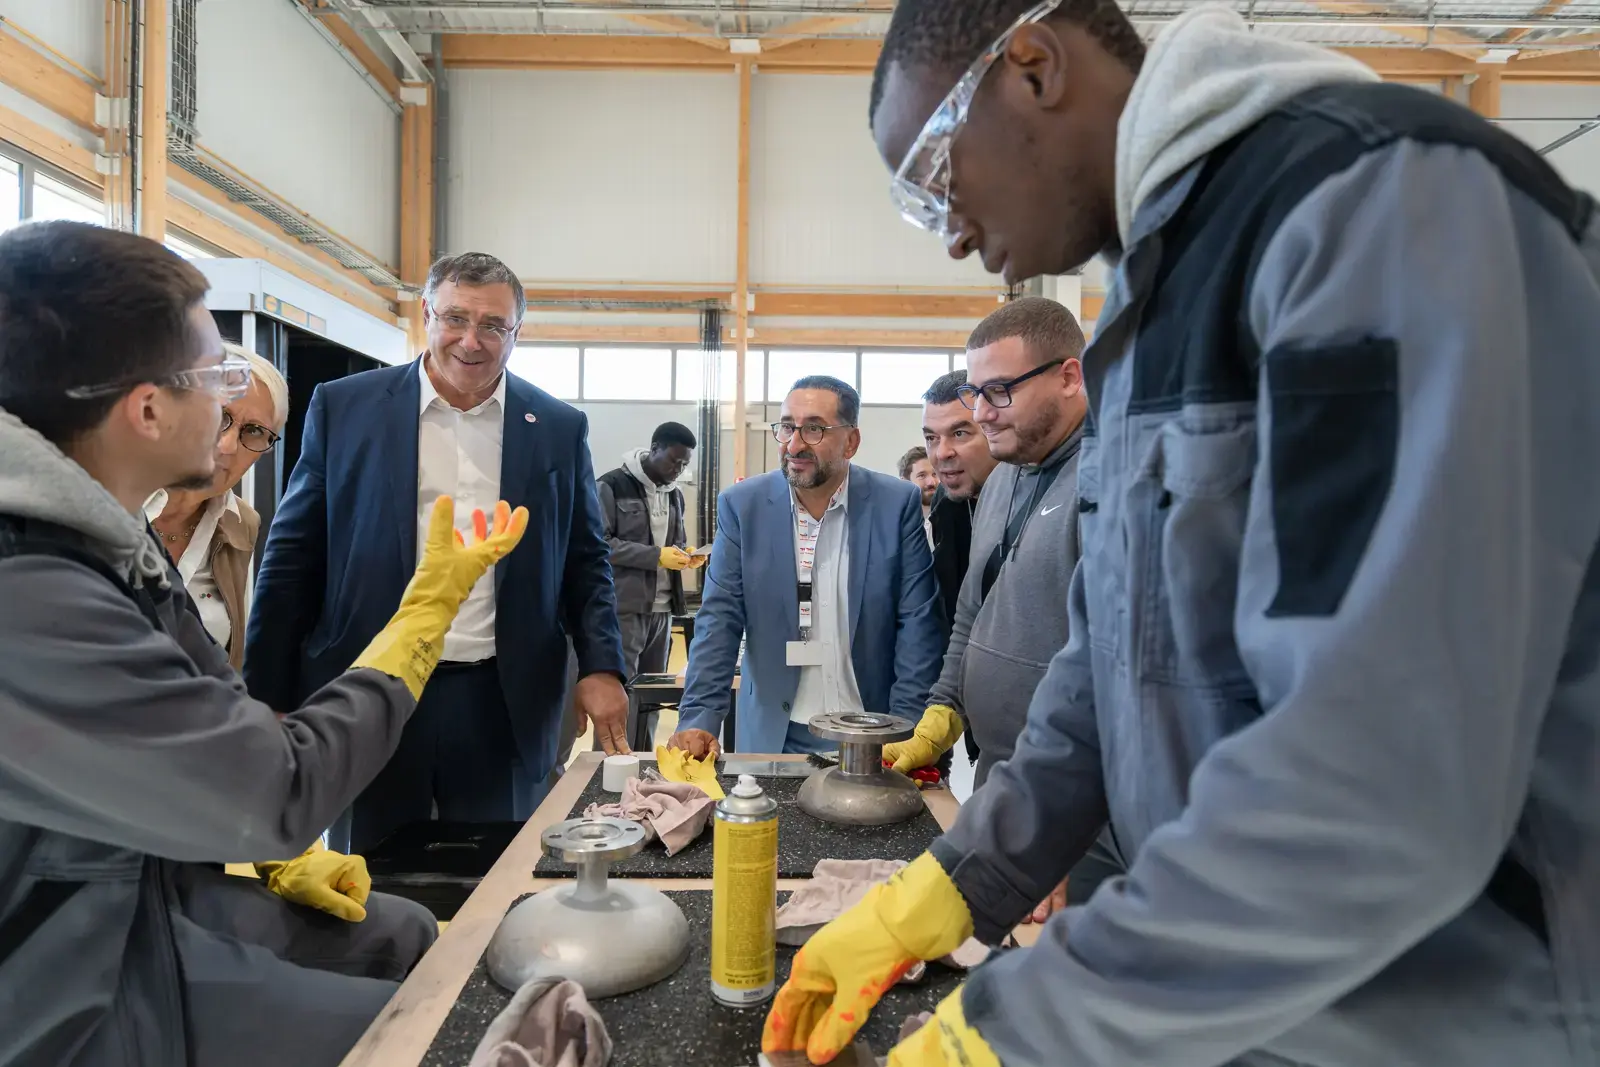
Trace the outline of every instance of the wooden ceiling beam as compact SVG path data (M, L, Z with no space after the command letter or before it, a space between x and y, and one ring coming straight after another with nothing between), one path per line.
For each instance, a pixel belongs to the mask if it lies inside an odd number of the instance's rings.
M681 37L582 35L450 34L443 37L443 61L448 68L726 70L731 66L729 54ZM871 40L799 40L755 60L763 72L870 73L878 55L878 42Z
M862 15L824 16L803 18L783 24L775 28L779 35L762 38L762 54L766 55L810 38L814 38L861 23L867 17ZM885 9L886 14L891 9Z
M390 96L398 101L400 97L401 82L390 66L366 41L338 10L309 0L298 0L301 4L309 9L340 43L384 89Z
M1547 18L1557 14L1567 7L1571 0L1550 0L1535 11L1530 17L1535 20ZM1533 31L1524 27L1510 29L1496 36L1492 42L1498 45L1511 44L1520 41L1529 35Z
M60 65L42 51L8 30L13 20L0 19L0 81L59 115L88 130L100 131L95 114L96 86L88 80Z
M1420 45L1473 59L1483 54L1486 42L1481 38L1456 30L1446 28L1430 29L1422 27L1380 26L1381 31L1403 39L1410 40ZM1331 13L1356 16L1392 16L1397 13L1393 7L1368 3L1349 2L1345 0L1316 0L1315 6Z

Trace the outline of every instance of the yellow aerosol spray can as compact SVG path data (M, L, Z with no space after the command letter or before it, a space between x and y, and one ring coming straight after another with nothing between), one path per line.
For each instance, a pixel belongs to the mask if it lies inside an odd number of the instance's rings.
M749 1007L764 1004L775 993L775 923L778 839L777 803L763 792L753 775L741 775L731 794L717 804L714 823L713 910L711 944L711 992L716 1001L734 1007Z

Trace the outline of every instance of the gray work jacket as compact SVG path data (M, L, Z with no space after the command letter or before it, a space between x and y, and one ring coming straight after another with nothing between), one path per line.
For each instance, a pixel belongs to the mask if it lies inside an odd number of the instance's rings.
M307 848L387 762L416 703L401 682L368 669L346 673L281 721L268 707L249 698L224 653L207 635L174 569L168 589L152 590L144 609L110 578L73 559L16 552L20 526L0 522L0 795L0 1067L179 1067L187 1061L182 965L171 922L182 910L172 882L177 864L257 861L296 855ZM91 554L95 546L69 531L50 526L47 537Z
M1532 150L1452 103L1404 86L1361 83L1313 90L1293 99L1156 191L1136 215L1084 368L1093 410L1078 467L1083 554L1068 600L1070 639L1036 692L1015 758L997 767L934 851L970 903L980 936L994 939L1047 894L1109 820L1129 871L1053 920L1036 947L1006 954L975 973L964 991L965 1015L1008 1067L1266 1067L1594 1067L1600 1060L1600 245L1594 201L1568 188Z

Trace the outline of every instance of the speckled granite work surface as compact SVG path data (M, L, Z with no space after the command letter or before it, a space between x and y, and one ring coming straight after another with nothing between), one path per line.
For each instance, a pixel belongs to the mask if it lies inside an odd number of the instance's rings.
M684 965L672 976L645 989L594 1002L615 1045L610 1067L755 1067L767 1006L742 1011L724 1007L711 998L709 987L711 895L709 891L668 892L684 911L690 925L691 953ZM512 998L490 979L481 958L422 1061L422 1067L465 1067L490 1023ZM878 1056L885 1055L894 1043L904 1018L932 1009L962 981L965 975L933 963L920 984L897 986L884 996L860 1034ZM776 970L779 984L786 978L795 950L781 945L777 947Z
M934 816L925 809L909 821L878 827L845 826L823 822L801 810L796 800L804 778L761 777L760 786L779 803L778 877L783 878L809 877L821 859L860 859L913 860L922 854L942 831ZM612 877L708 878L712 877L712 827L710 823L700 838L671 858L657 840L650 843L642 852L610 866ZM590 804L617 802L618 795L603 790L598 769L566 817L580 817ZM575 874L575 868L543 856L533 870L537 877L567 877ZM733 777L721 777L724 790L731 790L737 780Z

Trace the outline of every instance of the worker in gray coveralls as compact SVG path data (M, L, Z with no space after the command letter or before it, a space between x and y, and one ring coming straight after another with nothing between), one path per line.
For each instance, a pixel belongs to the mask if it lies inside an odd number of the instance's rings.
M1066 606L1071 637L1036 690L1020 742L931 849L809 940L773 1004L762 1044L824 1062L844 1046L907 965L1006 934L1110 824L1129 869L1049 921L1036 945L992 958L889 1056L892 1067L1379 1067L1595 1067L1600 1054L1600 213L1529 146L1442 95L1380 81L1356 59L1256 32L1220 4L1194 8L1164 27L1150 50L1111 0L899 0L884 41L870 114L900 211L1011 282L1064 273L1103 251L1115 270L1083 366L1090 411L1078 468L1082 555Z
M434 508L426 550L394 617L347 671L284 717L249 697L223 650L214 644L141 508L154 491L210 485L224 401L244 395L252 380L249 360L225 356L200 271L152 240L86 224L46 221L0 235L0 751L0 1067L332 1067L349 1051L438 933L430 914L411 902L366 892L352 858L320 850L317 838L392 755L461 603L476 581L522 536L527 512L468 515L463 538L446 496ZM265 860L264 882L228 875L222 863Z

